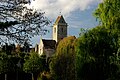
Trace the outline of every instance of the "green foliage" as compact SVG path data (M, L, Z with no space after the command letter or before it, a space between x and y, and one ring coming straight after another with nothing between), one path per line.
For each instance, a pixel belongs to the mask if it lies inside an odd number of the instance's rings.
M72 55L71 57L68 53L68 56L63 54L64 55L54 56L54 58L52 60L51 64L50 62L50 70L52 77L56 80L72 80L70 79L75 80L75 71L74 58Z
M108 76L112 75L112 77L109 77L108 80L116 80L120 78L119 73L120 75L120 57L119 59L120 53L120 34L119 36L120 32L120 14L119 16L120 12L120 1L118 0L103 0L103 3L100 3L94 14L100 21L102 26L104 26L104 28L106 28L108 32L107 34L110 34L105 36L106 37L110 38L108 39L104 38L106 39L106 43L109 43L107 47L109 49L109 53L108 50L107 52L105 48L104 52L105 50L107 54L106 56L108 56L107 59L108 63L110 63L110 65L111 69L112 67L111 72L109 72L110 75ZM102 51L104 49L103 47ZM114 74L112 73L113 71L114 73ZM113 55L110 55L111 54Z
M16 63L15 65L14 62L12 60L11 56L7 56L7 54L2 52L0 54L0 74L3 73L7 73L16 71L15 70Z
M50 67L50 71L52 76L55 80L75 80L75 63L74 65L75 61L75 57L74 48L74 43L76 39L74 36L70 36L70 37L65 38L59 42L58 46L57 47L56 55L51 59Z
M49 72L44 71L38 76L38 80L53 80Z
M21 71L19 72L23 71L23 64L25 61L24 60L28 58L25 58L29 56L25 53L19 53L19 56L18 54L8 53L4 52L0 52L0 73L12 73L13 71L13 73L17 71Z
M114 79L115 80L119 79L116 76L118 72L117 72L119 68L115 62L115 61L120 62L117 60L111 60L111 57L115 59L114 55L120 54L118 53L119 45L118 40L119 40L117 36L119 34L115 33L114 34L109 32L109 29L107 29L101 26L99 26L97 27L92 29L87 32L82 36L78 38L76 44L77 44L75 49L76 49L77 56L76 57L76 67L78 80L80 79L85 80L105 80L109 79L112 80L113 77Z
M30 53L30 56L29 57L25 62L23 66L23 71L25 71L27 73L33 73L34 79L35 80L37 80L38 75L46 69L46 65L45 67L46 64L45 59L42 58L38 55L40 54L34 53Z
M118 38L117 34L110 34L108 29L104 29L106 28L99 26L95 28L91 30L90 30L82 36L79 38L78 37L78 42L77 44L79 45L78 49L81 49L76 53L80 53L84 55L83 56L87 55L88 53L90 54L89 55L97 57L97 56L104 55L101 53L106 53L105 55L109 56L113 54L113 53L117 53L118 48L119 46L118 42ZM92 52L90 53L88 52Z
M1 52L5 52L6 54L11 55L15 53L15 44L10 44L8 45L7 43L1 47Z
M85 34L88 30L89 29L80 28L80 31L79 36L81 36Z
M120 12L120 1L118 0L103 0L103 3L100 3L98 7L95 11L94 15L100 20L101 24L105 26L106 28L110 28L115 29L115 28L120 29L119 25L120 27L119 21L120 23L120 14L119 16Z
M25 72L32 73L36 73L40 72L44 70L43 67L44 69L42 62L42 60L37 53L31 53L29 59L25 61L23 69Z
M76 37L74 36L70 36L66 38L65 38L59 42L58 46L57 47L56 53L57 55L62 54L67 54L74 53L74 44Z

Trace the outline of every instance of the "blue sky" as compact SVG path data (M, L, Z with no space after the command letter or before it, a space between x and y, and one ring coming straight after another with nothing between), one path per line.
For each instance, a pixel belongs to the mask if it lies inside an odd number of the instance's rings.
M68 24L68 36L70 36L70 35L78 37L80 30L80 28L92 28L98 25L98 24L95 17L93 16L93 12L94 12L98 5L102 0L71 0L71 2L68 0L36 0L32 2L31 6L35 8L36 10L41 11L41 10L45 12L45 16L46 16L53 22L48 26L52 26L54 23L57 17L58 17L61 13ZM49 31L50 32L45 34L47 35L42 36L42 38L48 39L52 39L52 27L47 27L47 28ZM31 40L33 44L33 47L34 45L39 43L41 37L39 37L41 36L37 36L33 38L31 39L33 40Z

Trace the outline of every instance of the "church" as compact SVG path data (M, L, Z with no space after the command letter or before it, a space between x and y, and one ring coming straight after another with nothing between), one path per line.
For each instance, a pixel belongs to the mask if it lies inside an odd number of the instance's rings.
M38 52L39 55L46 55L46 58L50 57L55 53L56 47L60 40L61 40L65 37L67 37L67 26L68 26L65 20L61 14L60 16L58 16L53 26L53 32L52 36L53 34L53 39L51 40L44 39L40 39L40 41L39 45L35 47L35 52Z

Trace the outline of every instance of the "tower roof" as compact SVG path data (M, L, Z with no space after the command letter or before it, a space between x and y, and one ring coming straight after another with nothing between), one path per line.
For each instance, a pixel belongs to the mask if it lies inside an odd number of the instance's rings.
M55 24L62 23L66 23L62 15L61 15L59 16L58 16L55 22Z

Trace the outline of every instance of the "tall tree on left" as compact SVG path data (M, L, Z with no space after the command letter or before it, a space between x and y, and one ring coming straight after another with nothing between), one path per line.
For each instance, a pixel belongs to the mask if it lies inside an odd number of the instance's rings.
M46 31L45 26L46 26L51 22L44 16L44 12L40 12L39 10L39 12L32 8L32 9L27 6L28 4L29 6L31 2L30 1L32 0L0 0L0 42L5 42L5 40L14 41L18 43L19 42L23 43L24 41L28 40L32 37L37 36L35 35L45 34L47 30Z

